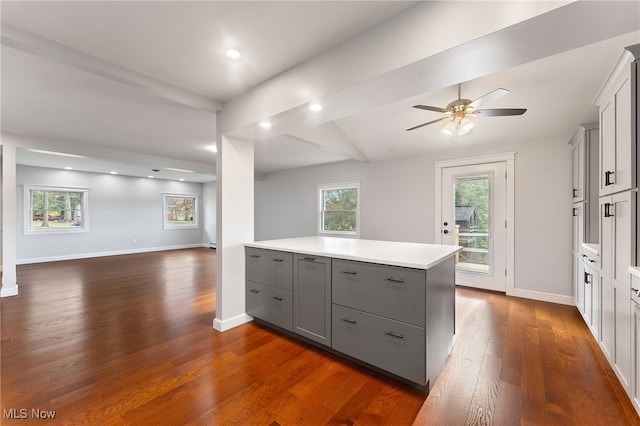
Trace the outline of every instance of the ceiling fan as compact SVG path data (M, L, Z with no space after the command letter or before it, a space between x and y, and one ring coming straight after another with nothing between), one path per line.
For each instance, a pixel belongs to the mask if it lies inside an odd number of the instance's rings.
M442 131L448 134L464 135L470 132L474 125L469 116L500 116L521 115L525 113L526 109L519 108L497 109L479 109L482 105L488 102L494 101L509 93L509 90L500 88L490 92L474 100L466 99L462 99L460 93L460 84L458 84L458 99L451 102L444 108L422 105L413 105L414 108L430 111L439 112L448 114L447 116L434 120L406 129L408 131L416 129L445 120L450 120L444 127Z

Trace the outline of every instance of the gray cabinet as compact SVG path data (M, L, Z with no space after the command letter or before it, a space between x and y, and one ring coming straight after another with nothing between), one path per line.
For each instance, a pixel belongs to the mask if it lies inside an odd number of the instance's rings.
M255 317L273 324L284 329L291 331L293 318L293 257L291 253L246 247L245 253L245 273L246 279L245 300L247 313Z
M412 268L298 253L246 247L246 309L250 315L330 348L334 351L428 389L440 373L452 348L455 325L455 293L453 252L428 269Z
M294 302L293 331L305 337L327 346L331 346L331 259L327 257L312 256L299 254L294 254L293 259L293 286Z

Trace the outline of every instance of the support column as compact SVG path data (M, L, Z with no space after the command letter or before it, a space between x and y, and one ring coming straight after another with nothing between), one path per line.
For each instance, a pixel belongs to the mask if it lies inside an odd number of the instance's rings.
M213 327L217 330L224 331L249 321L253 318L245 313L245 264L244 243L253 242L254 234L254 143L219 135L217 139L216 180L217 184L216 193L217 230L216 311Z
M2 287L0 291L0 297L14 296L18 294L18 289L16 277L16 230L17 226L16 209L16 147L11 143L3 143L2 158Z

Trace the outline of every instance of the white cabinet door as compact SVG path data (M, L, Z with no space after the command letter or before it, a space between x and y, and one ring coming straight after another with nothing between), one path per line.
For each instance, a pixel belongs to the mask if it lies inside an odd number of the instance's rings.
M578 203L573 205L573 234L572 251L575 255L579 255L581 252L581 246L585 241L585 218L584 214L585 208L585 203Z
M630 390L631 370L631 334L632 322L631 307L630 290L628 286L620 285L617 281L614 285L614 304L615 314L614 312L615 323L614 327L615 333L614 369L623 387L628 391Z
M599 192L600 196L606 195L634 188L636 184L636 144L632 139L633 135L632 126L636 124L632 114L635 110L631 104L636 101L637 95L632 93L632 86L631 73L633 66L628 65L620 75L616 77L612 92L605 99L600 108L600 161Z
M632 303L632 368L631 387L630 391L632 401L637 411L640 412L640 307L637 303Z
M580 137L573 147L572 158L572 195L574 203L584 201L586 198L585 188L586 160L585 144L584 137Z
M636 204L637 193L632 191L626 191L612 196L610 214L613 214L612 230L613 234L612 248L613 252L611 256L612 263L611 267L612 277L614 281L628 288L630 284L630 276L627 268L636 262Z
M614 301L615 303L614 296L613 286L610 278L606 276L601 276L601 301L600 305L601 311L601 324L599 339L600 344L606 357L613 363L614 345Z

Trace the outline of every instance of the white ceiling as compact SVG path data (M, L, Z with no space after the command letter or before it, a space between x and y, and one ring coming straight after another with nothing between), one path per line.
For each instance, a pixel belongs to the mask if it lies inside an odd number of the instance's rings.
M331 49L338 49L361 32L373 30L418 2L387 1L213 2L2 2L2 137L15 137L22 146L78 154L83 157L62 157L19 150L19 163L53 167L69 165L75 169L105 173L117 169L121 174L147 176L152 168L162 169L156 177L204 182L215 178L215 163L216 109L224 108L224 103ZM529 110L521 117L482 117L464 143L484 144L523 135L534 140L561 136L568 139L577 124L597 120L596 109L591 103L603 79L625 46L640 42L640 23L634 31L464 82L461 95L472 99L501 86L512 92L489 107L523 107ZM300 136L287 133L256 143L256 171L261 173L354 158L375 161L446 150L452 141L435 125L409 132L403 129L440 117L438 113L412 109L413 104L443 106L457 97L456 86L449 86L335 117L332 128L333 144L317 144ZM227 59L223 52L231 46L244 54L239 62ZM338 67L330 72L344 72Z

